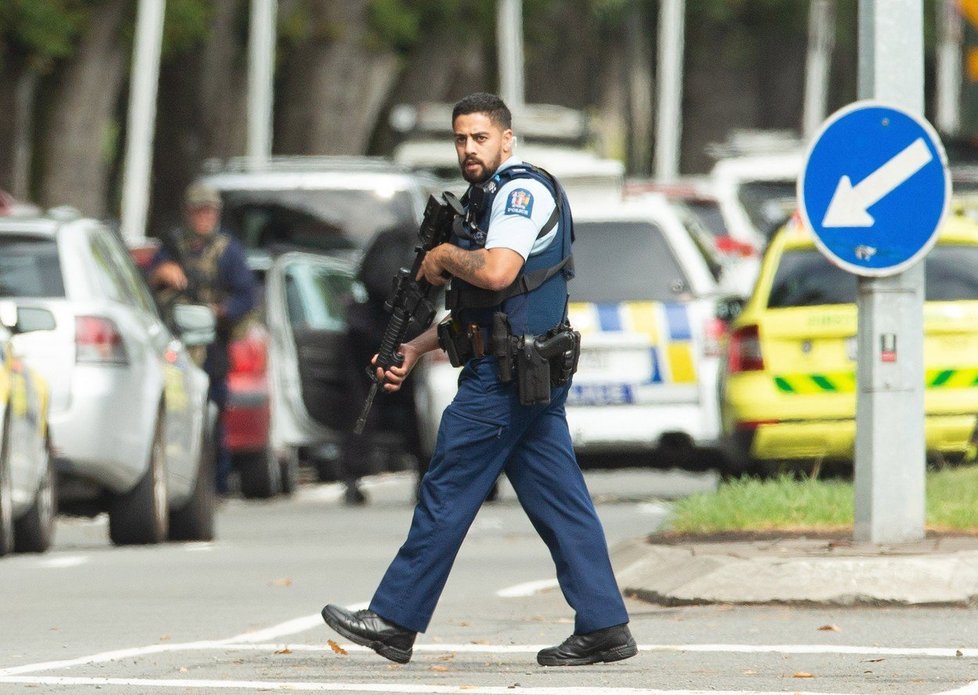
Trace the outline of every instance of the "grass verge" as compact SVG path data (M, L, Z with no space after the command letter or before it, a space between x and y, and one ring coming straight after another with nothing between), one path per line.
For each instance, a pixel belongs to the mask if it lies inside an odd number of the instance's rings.
M807 479L798 480L786 476L768 480L744 479L721 484L715 492L697 494L675 502L668 528L673 533L703 534L746 531L804 531L821 532L852 528L854 512L854 494L852 481ZM928 530L944 532L978 533L978 466L970 465L929 471L926 478L926 523Z

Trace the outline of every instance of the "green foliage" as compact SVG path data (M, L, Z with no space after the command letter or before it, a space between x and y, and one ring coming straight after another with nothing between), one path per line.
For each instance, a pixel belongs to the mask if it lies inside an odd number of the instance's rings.
M786 476L770 480L743 479L720 485L716 492L697 494L681 500L675 504L670 524L671 530L688 533L713 533L729 531L790 531L794 530L825 531L852 527L854 515L854 490L851 482L835 480L797 479ZM928 471L926 497L928 527L936 530L978 531L978 466L971 465Z
M87 17L87 8L91 3L84 0L3 0L0 4L0 60L6 62L14 58L22 60L32 69L38 72L47 72L56 60L71 55L74 50L74 42Z
M421 12L416 3L404 2L400 0L371 0L369 8L369 21L375 40L379 45L393 49L399 52L406 52L418 41L421 17Z
M165 12L163 44L162 49L164 56L185 52L197 45L207 34L209 20L212 12L210 0L167 0Z

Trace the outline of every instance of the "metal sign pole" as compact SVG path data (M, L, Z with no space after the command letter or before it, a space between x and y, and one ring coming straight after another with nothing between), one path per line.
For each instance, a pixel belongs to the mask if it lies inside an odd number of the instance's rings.
M250 169L260 169L267 164L272 152L272 141L274 98L273 93L277 11L277 0L251 0L249 44L248 95L248 125L247 152Z
M165 8L165 0L141 0L138 5L136 31L133 50L133 65L131 69L130 93L121 205L121 233L126 243L138 243L145 239L148 209L157 94Z
M899 274L887 277L860 277L858 299L858 350L855 464L855 540L879 544L906 542L924 538L925 517L925 471L923 341L923 264L922 260ZM922 0L859 0L859 96L887 103L922 117L924 104L923 24Z

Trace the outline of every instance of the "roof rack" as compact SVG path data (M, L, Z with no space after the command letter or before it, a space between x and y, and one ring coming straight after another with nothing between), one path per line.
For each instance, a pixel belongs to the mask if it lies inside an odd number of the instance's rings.
M225 160L215 158L206 160L201 168L205 174L227 173L272 172L349 171L382 171L409 172L406 168L385 157L305 155L282 155L269 158L259 166L255 167L251 158L244 156L233 157Z

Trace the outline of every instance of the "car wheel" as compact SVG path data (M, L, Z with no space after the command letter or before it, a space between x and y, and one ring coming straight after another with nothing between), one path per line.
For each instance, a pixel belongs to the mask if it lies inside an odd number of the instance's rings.
M109 515L109 532L112 542L118 545L141 544L155 544L165 540L169 519L167 499L165 458L165 446L162 421L158 421L150 453L149 467L143 477L131 491L112 497Z
M209 541L214 539L214 522L216 502L215 474L216 458L216 450L214 444L214 432L205 425L202 435L200 459L194 490L190 499L181 509L171 511L168 534L169 541Z
M57 504L57 498L55 488L55 476L49 448L44 444L45 470L39 483L32 506L21 518L15 521L15 548L17 552L45 552L50 546L53 536Z
M238 455L238 463L242 496L246 498L271 498L279 492L281 480L281 472L279 463L270 448L266 448L258 452Z
M10 471L9 452L9 428L5 426L3 430L3 439L0 448L0 557L13 551L14 547L13 497L12 482Z
M288 496L294 493L298 485L299 465L299 456L297 447L290 446L285 448L285 454L284 458L280 460L280 470L281 490L283 494Z

